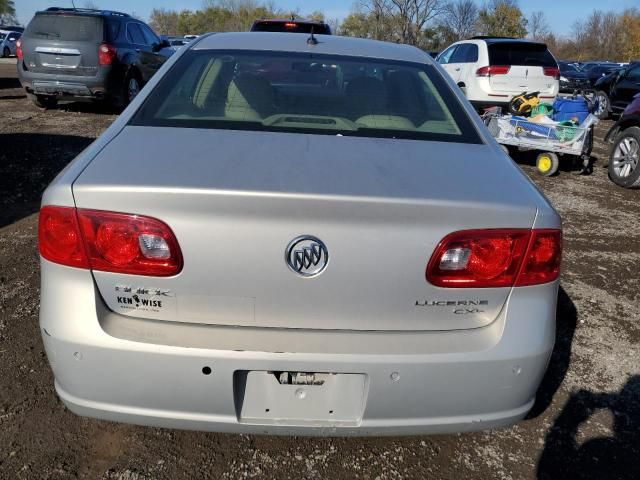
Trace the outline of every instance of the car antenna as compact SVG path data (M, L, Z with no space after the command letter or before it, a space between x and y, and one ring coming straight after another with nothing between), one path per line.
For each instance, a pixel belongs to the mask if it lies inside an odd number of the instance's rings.
M312 25L311 29L310 36L307 40L307 44L310 45L317 45L318 43L318 42L314 35L314 28Z

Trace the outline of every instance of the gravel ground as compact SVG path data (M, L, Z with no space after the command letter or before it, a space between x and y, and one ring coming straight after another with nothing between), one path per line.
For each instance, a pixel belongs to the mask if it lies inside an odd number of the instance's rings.
M582 177L566 171L553 178L539 178L529 164L532 158L519 155L518 160L564 217L566 248L559 305L557 344L531 417L508 429L468 434L426 437L363 439L297 438L215 434L139 427L80 418L68 412L56 396L38 328L39 274L37 247L37 212L40 194L53 177L115 119L115 114L84 105L71 105L45 112L28 103L17 83L13 60L0 61L0 337L0 479L65 479L72 478L132 480L190 478L274 478L395 479L399 478L478 479L640 479L640 296L640 236L639 191L622 190L609 181L606 174L606 149L601 140L611 121L598 125L594 174Z

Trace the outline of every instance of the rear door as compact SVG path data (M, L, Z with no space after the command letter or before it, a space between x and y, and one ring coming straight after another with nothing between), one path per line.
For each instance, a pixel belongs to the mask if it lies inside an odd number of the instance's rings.
M490 83L493 90L503 92L516 94L524 92L537 92L556 95L558 80L549 75L545 75L544 68L557 68L557 63L544 44L524 42L497 42L488 45L490 66L510 66L508 74L491 76Z
M31 72L69 75L94 76L98 73L98 52L104 36L103 21L100 16L92 15L82 15L67 13L41 13L36 15L28 26L22 38L22 45L26 66Z
M478 60L478 46L471 43L463 43L465 44L460 44L452 56L450 61L450 65L456 76L455 78L456 82L465 82L463 81L469 77L470 71Z

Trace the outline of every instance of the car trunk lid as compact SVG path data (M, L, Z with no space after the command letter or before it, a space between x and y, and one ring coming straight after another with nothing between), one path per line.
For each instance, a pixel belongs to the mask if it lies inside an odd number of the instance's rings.
M99 46L103 39L103 21L99 16L91 15L86 15L51 13L53 14L37 14L29 25L23 36L22 45L25 65L31 71L38 73L89 76L95 76L98 71L98 56Z
M492 90L511 93L533 92L538 91L542 93L553 93L557 81L553 76L545 75L544 67L557 68L557 63L545 45L532 42L505 42L501 42L489 45L489 57L491 66L510 66L509 71L503 75L494 75L489 78Z
M477 228L531 228L536 215L535 191L519 171L487 145L281 133L144 127L128 126L102 151L79 177L73 187L77 207L133 213L155 217L167 223L175 233L182 250L184 269L176 277L162 278L94 272L95 281L107 306L124 315L173 321L242 326L347 330L451 330L481 327L494 321L507 299L511 288L457 289L435 287L425 280L425 270L430 257L442 238L454 231ZM324 272L313 278L305 278L292 271L285 260L287 246L300 235L311 235L325 242L330 260ZM161 305L149 306L149 299L161 300Z

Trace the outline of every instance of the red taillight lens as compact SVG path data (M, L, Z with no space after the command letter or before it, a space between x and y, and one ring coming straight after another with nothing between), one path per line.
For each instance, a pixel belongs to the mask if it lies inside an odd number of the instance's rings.
M45 259L61 264L83 268L127 274L154 276L171 276L180 272L183 264L181 252L174 234L167 225L156 219L137 215L100 211L48 206L41 209L39 234L40 240L40 252Z
M515 286L523 286L547 283L555 280L559 277L562 252L562 235L560 230L533 230L530 245L525 258L523 268L516 282Z
M22 43L22 39L18 39L16 43L16 55L17 59L22 60L23 58Z
M297 23L292 22L288 22L284 24L285 26L285 28L295 28L297 27Z
M561 235L560 230L494 229L456 232L445 237L440 243L431 258L427 267L426 277L429 282L439 287L468 288L492 288L531 285L550 282L558 278L561 254Z
M479 68L476 72L476 76L483 77L487 77L497 75L504 75L509 73L511 66L486 66Z
M90 268L80 233L75 208L46 206L41 209L39 219L39 250L42 257L53 262L80 268Z
M557 67L544 67L543 70L545 76L551 76L555 78L553 79L559 79L560 77L560 69Z
M117 54L117 50L115 46L108 44L104 43L99 46L99 65L104 66L113 64L113 63L116 58Z

